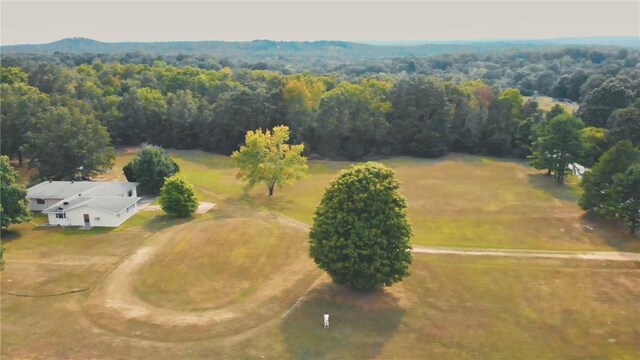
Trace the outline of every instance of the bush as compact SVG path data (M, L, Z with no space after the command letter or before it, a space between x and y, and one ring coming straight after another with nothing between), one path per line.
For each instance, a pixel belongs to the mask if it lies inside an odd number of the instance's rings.
M182 177L174 176L166 180L160 192L160 196L159 200L162 208L169 215L181 217L188 217L196 211L198 207L198 200L196 196L192 185L186 182Z
M139 192L143 194L149 194L153 195L158 194L165 181L165 179L172 176L180 171L179 166L169 157L165 153L161 147L153 146L148 145L144 147L134 160L123 167L123 172L129 181L136 181L140 183Z

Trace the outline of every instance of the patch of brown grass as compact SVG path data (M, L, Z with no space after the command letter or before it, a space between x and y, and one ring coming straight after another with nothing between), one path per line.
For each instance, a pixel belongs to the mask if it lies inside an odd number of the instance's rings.
M171 230L171 235L175 240L158 253L156 257L139 275L139 280L136 290L141 297L158 306L175 309L209 309L225 307L231 304L248 301L255 305L265 301L260 295L274 295L274 288L280 288L284 291L296 278L289 278L300 273L298 267L308 270L315 268L307 258L308 240L306 232L257 218L234 218L217 221L204 221ZM294 259L307 260L300 263Z

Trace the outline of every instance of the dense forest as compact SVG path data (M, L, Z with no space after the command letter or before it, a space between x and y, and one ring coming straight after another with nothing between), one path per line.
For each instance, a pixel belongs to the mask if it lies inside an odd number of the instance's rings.
M349 78L374 74L421 74L457 82L480 79L492 86L504 87L518 87L526 95L536 91L548 94L558 79L564 75L571 75L580 69L589 74L597 73L607 76L621 74L631 77L638 60L639 47L548 46L533 50L527 48L541 46L547 43L515 44L500 42L445 45L405 46L378 46L363 44L334 42L292 43L282 43L270 41L243 43L221 43L227 45L211 53L189 52L189 48L176 43L158 43L173 46L161 51L156 49L157 43L146 44L150 51L139 51L146 46L130 47L137 51L107 52L91 52L92 47L77 45L75 41L69 40L73 45L60 47L60 49L76 49L76 51L38 51L30 52L28 48L2 46L2 61L5 66L35 67L39 64L47 64L71 67L98 62L126 64L152 65L157 62L178 67L193 67L206 70L220 70L224 68L254 70L269 70L287 75L306 72L322 75L338 74ZM175 49L185 49L183 53L175 53ZM576 102L577 95L567 94ZM237 44L228 51L229 44ZM32 45L46 48L47 45ZM498 47L504 50L490 50Z
M627 139L638 145L638 112L640 92L640 51L628 48L574 46L542 50L514 50L353 61L336 64L320 59L314 62L300 60L287 64L261 62L255 63L206 55L152 55L140 53L100 54L2 55L2 153L18 159L29 158L44 178L69 178L80 165L88 178L109 165L110 147L151 143L167 148L196 149L228 154L237 149L248 130L284 125L290 126L293 142L305 142L307 154L321 157L355 159L402 154L425 157L441 156L450 151L524 157L531 155L535 129L562 110L556 107L547 115L532 101L525 101L522 95L541 94L580 103L578 114L586 125L585 136L589 145L581 162L588 166L615 141ZM298 68L308 68L307 72L296 72Z

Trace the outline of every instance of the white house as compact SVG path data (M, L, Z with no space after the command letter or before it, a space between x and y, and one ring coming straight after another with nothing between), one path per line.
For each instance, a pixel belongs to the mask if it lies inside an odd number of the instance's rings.
M45 181L28 189L27 196L29 203L29 210L41 212L48 215L50 225L71 226L90 226L117 227L133 215L137 209L137 203L141 198L137 196L136 188L138 183L131 182L49 181Z

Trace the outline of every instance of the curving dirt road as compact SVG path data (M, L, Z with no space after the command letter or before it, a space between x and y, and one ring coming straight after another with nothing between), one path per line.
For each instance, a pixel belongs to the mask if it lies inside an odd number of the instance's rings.
M181 231L194 224L188 223L179 226L154 238L151 243L140 248L108 274L101 284L90 294L87 305L95 309L99 308L120 318L128 320L134 320L150 324L165 326L202 326L210 324L241 319L247 311L257 305L248 301L219 309L199 310L178 310L161 307L147 302L137 296L134 289L137 276L146 264L153 260L162 249L170 244L180 237L176 231ZM266 282L256 294L261 298L274 298L288 286L307 276L309 271L316 271L307 258L292 259L291 265L285 270L287 282L277 277ZM283 224L300 229L299 225ZM233 219L221 220L224 221L233 221Z

